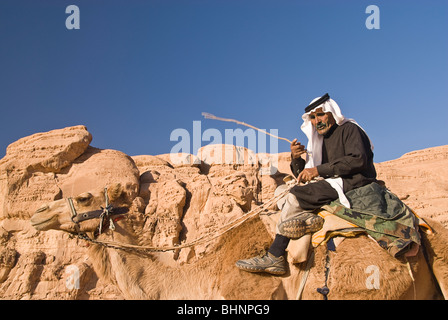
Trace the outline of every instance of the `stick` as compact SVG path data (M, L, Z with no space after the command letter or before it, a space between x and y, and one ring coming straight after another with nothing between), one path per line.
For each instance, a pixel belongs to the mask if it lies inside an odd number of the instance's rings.
M274 138L284 140L290 143L291 145L292 141L289 140L289 139L277 136L269 133L264 130L257 128L251 125L237 120L224 118L219 117L215 116L212 114L204 112L202 112L202 116L203 115L205 119L211 119L229 122L233 122L244 126L252 128L267 135L274 137Z

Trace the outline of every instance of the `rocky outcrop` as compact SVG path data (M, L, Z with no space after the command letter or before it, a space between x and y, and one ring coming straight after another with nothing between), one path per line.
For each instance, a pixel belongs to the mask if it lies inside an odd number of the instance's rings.
M0 218L16 218L25 219L30 217L30 212L32 212L45 202L52 201L61 196L56 180L56 174L68 166L86 151L92 139L91 135L83 125L64 129L56 130L45 133L38 133L18 140L7 147L5 158L0 160Z
M120 182L127 191L128 201L132 201L139 192L139 171L130 157L118 151L97 149L89 146L92 139L91 135L83 125L32 135L19 140L8 147L6 155L0 162L0 297L4 299L72 299L98 297L107 292L114 292L110 297L120 297L119 291L108 285L101 285L86 257L86 250L77 240L69 239L66 234L56 232L42 233L36 232L29 223L29 219L36 210L47 203L59 199L76 195L92 188L103 187L114 182ZM71 265L78 265L81 273L79 287L85 290L68 289L65 282L67 275L64 270Z
M39 232L30 226L29 219L35 210L51 201L77 195L83 192L104 187L117 182L125 189L125 200L134 212L139 212L143 233L143 240L146 245L163 246L189 242L214 231L221 226L236 218L240 217L272 197L277 186L283 183L283 177L289 174L290 153L272 154L256 154L245 148L228 145L208 145L200 149L197 155L177 154L129 156L116 150L102 150L90 146L92 137L84 126L76 126L33 135L21 139L9 146L5 157L0 160L0 299L122 299L121 294L113 284L103 282L98 278L86 253L85 243L62 232L55 231ZM409 153L396 160L376 164L379 176L393 192L397 194L420 215L432 217L448 226L448 200L446 196L448 171L448 145ZM216 240L172 253L161 254L165 262L171 264L184 264L213 253L214 246L221 240ZM77 282L73 282L73 269L77 272Z
M442 223L446 227L448 227L448 146L440 146L407 153L398 159L375 164L378 174L378 178L384 180L389 188L396 194L419 215L431 218Z

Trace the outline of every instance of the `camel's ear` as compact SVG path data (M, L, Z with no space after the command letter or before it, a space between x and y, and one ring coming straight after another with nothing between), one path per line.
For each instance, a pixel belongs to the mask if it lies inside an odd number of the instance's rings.
M125 198L125 193L121 184L119 183L115 183L117 184L113 184L107 187L107 191L109 199L110 202L113 203L118 201L119 200L123 199L124 196Z
M108 193L109 201L115 205L130 205L136 196L139 190L135 190L135 186L134 186L127 184L123 185L120 183L113 183L108 186Z

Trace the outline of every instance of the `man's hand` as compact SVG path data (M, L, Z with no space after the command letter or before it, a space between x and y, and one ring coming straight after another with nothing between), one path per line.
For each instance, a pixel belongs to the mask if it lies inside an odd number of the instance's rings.
M303 169L297 178L298 182L308 182L319 176L319 174L316 166L312 168Z
M297 142L297 139L294 139L291 144L290 149L291 147L292 158L295 159L300 158L302 154L303 154L306 152L305 147L303 144L302 146L300 142Z

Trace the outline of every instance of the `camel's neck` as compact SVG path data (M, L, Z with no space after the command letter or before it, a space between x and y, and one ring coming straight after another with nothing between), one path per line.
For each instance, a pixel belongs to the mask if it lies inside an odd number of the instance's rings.
M212 299L217 297L210 288L210 283L213 280L206 277L197 277L194 266L174 267L170 267L157 261L156 257L150 256L145 256L113 248L110 248L99 245L93 245L88 252L91 259L98 276L115 284L122 293L124 298L129 299ZM115 222L115 231L109 230L98 237L99 241L104 240L132 244L138 244L138 240L131 225L125 219Z
M138 299L145 299L143 292L137 288L139 287L133 288L130 284L134 281L130 281L129 276L129 259L130 254L124 251L98 244L90 246L89 254L98 276L117 285L125 298ZM105 232L98 236L96 240L100 242L104 241L128 244L137 244L137 237L134 232L132 227L125 217L124 218L113 221L116 230L113 230L109 227Z
M138 244L138 238L133 229L131 225L128 221L126 217L119 217L111 221L114 225L114 231L109 224L106 231L99 235L97 239L99 241L104 241L104 240L122 243L127 244Z

